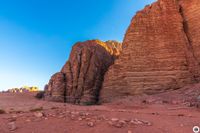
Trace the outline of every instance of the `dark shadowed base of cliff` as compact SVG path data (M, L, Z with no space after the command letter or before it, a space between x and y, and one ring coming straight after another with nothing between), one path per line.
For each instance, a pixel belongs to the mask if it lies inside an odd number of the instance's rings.
M8 133L12 132L17 133L84 133L145 133L188 133L192 132L192 127L196 125L200 126L200 115L199 102L200 84L195 84L197 85L188 86L176 91L167 92L150 96L145 95L141 96L129 97L106 104L95 106L79 106L61 103L55 103L36 99L33 93L20 94L4 93L0 93L0 133Z

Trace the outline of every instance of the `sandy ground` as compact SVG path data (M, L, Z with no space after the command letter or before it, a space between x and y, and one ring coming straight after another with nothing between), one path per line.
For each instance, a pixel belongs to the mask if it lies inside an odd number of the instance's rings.
M188 101L183 102L181 97L183 93L178 94L176 91L177 96L173 94L168 93L160 94L152 96L148 96L130 97L123 100L119 100L115 102L107 104L95 106L79 106L61 103L48 102L46 101L36 99L33 94L28 93L26 94L18 94L0 93L0 110L4 110L6 113L0 114L0 133L8 133L12 132L17 133L193 133L192 129L194 125L200 126L200 110L197 108L189 104ZM176 97L174 101L170 99L172 99L170 96ZM199 86L193 86L194 89Z

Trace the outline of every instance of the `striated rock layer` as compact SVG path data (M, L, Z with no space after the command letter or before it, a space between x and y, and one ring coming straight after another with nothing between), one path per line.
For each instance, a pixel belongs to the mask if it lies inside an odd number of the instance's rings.
M115 64L111 66L105 76L103 86L100 95L100 99L102 102L111 100L114 98L122 97L128 95L133 95L143 93L151 94L165 91L171 89L177 89L186 85L200 81L200 44L200 0L160 0L148 6L146 6L144 10L138 12L131 22L131 23L126 33L123 43L123 49L119 59L115 61Z
M104 75L107 70L109 66L113 64L115 59L117 58L121 51L121 44L114 41L110 41L104 42L97 40L90 40L92 41L81 42L74 45L69 59L60 72L53 75L45 89L45 98L49 100L60 102L65 102L77 104L94 104L98 101L100 89L101 89L103 80L104 79Z

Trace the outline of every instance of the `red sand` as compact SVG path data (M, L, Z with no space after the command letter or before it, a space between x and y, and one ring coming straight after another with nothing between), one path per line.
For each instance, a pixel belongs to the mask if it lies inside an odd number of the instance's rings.
M196 125L200 126L200 110L194 107L189 107L185 105L177 103L175 104L166 101L166 97L169 96L170 91L169 93L160 94L149 97L150 96L144 96L132 98L128 98L111 103L97 106L77 106L68 104L48 102L34 98L34 94L14 94L4 93L0 94L0 109L6 110L7 114L0 114L0 133L9 133L13 130L12 132L17 133L192 133L192 128ZM43 116L37 116L36 112L31 112L30 109L37 109L41 107L44 107L38 112ZM159 97L165 98L165 102Z

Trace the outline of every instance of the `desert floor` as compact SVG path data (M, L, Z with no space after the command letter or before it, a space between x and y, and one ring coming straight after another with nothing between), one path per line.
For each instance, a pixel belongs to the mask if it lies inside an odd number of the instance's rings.
M144 96L137 98L129 98L111 103L95 106L79 106L61 103L48 102L46 101L36 99L33 94L28 93L26 94L22 94L0 93L0 107L1 111L0 118L0 133L8 133L12 132L17 133L193 133L192 128L196 125L200 126L200 109L193 107L189 107L187 103L181 103L181 104L177 101L170 101L166 100L168 97L164 100L160 97L164 98L164 94L152 97Z

